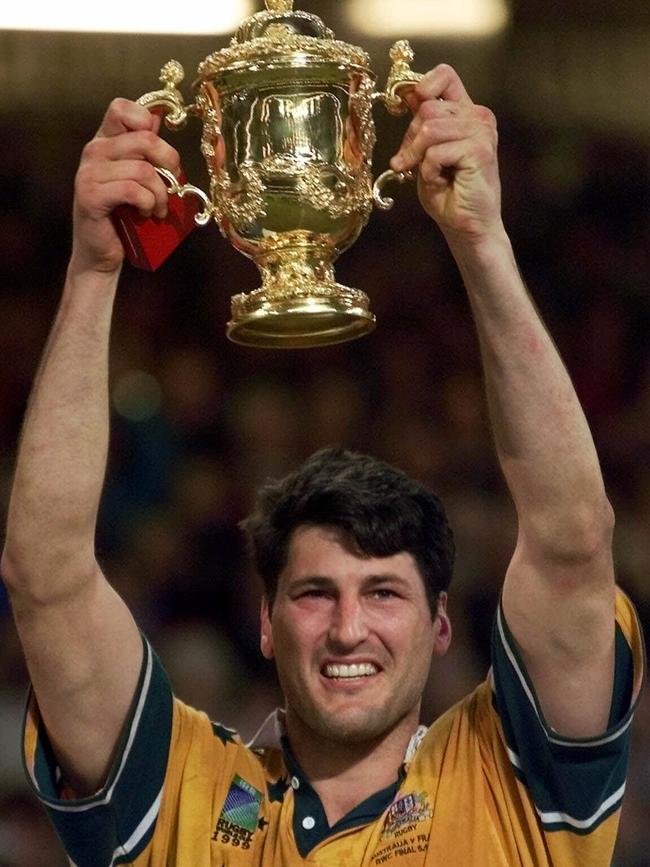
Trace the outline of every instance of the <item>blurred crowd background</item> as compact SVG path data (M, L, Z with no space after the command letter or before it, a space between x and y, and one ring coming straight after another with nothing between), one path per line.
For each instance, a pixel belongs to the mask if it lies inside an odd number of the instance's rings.
M156 275L125 267L115 313L111 369L112 440L97 540L98 559L165 663L178 695L249 738L280 698L272 670L258 652L259 583L246 562L238 522L249 512L256 487L267 478L282 475L320 446L339 444L374 453L430 485L444 499L456 537L458 557L450 604L456 639L448 656L435 664L424 700L424 719L429 721L484 679L489 663L489 635L499 589L513 546L516 520L492 450L474 329L458 272L436 228L418 208L415 189L400 188L393 212L373 215L367 230L337 264L338 281L367 291L379 322L375 333L358 342L316 350L274 351L236 347L224 338L231 295L257 286L257 269L225 243L214 226L195 231ZM615 545L618 581L633 598L646 625L650 624L650 147L637 136L582 125L554 127L523 117L496 97L490 103L498 114L505 218L525 280L562 353L591 424L617 520ZM70 245L72 181L81 148L98 124L100 114L78 113L66 118L0 115L0 516L4 522L18 435L32 379L56 307ZM59 867L67 863L44 815L24 783L18 744L27 678L5 595L0 584L0 867ZM650 696L638 708L629 784L615 866L638 867L650 864ZM376 165L382 169L399 139L398 121L382 130Z

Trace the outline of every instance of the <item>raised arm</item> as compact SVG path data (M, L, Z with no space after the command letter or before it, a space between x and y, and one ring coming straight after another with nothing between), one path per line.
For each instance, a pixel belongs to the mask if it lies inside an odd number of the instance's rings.
M108 347L112 309L124 252L108 216L116 205L128 202L147 214L165 214L168 193L149 160L177 170L177 153L157 136L157 121L146 109L125 100L116 100L107 111L97 136L85 147L76 180L73 248L61 301L32 391L20 443L10 504L2 569L39 708L66 780L80 795L90 794L103 783L135 691L142 659L142 642L128 609L106 581L96 561L94 549L95 525L105 470L108 441Z
M498 457L518 513L518 542L504 582L503 604L508 624L520 648L550 726L567 736L589 736L606 730L611 700L614 662L614 584L611 548L613 521L591 435L568 374L522 282L501 217L496 123L490 110L472 103L455 71L445 64L431 71L418 86L412 100L415 116L392 167L398 171L420 166L419 187L422 204L442 230L462 274L477 327L491 419Z

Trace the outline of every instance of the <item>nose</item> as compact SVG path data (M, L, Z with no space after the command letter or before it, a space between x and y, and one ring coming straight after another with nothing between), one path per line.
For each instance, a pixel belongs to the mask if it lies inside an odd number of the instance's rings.
M328 633L328 637L333 649L339 652L347 652L361 644L368 636L369 631L361 600L356 597L341 595L332 610L332 617Z

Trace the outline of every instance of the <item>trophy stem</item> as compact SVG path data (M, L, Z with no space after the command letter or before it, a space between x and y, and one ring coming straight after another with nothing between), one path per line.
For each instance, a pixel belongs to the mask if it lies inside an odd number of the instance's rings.
M318 346L339 343L354 339L374 329L375 317L369 310L369 301L364 292L337 284L332 263L333 251L320 246L300 245L271 251L255 258L262 277L262 286L250 293L237 295L232 298L232 319L228 326L228 337L234 342L258 347L293 348Z

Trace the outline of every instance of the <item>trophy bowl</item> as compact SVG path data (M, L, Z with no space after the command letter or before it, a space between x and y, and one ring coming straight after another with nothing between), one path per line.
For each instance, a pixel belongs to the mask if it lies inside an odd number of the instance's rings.
M232 297L227 334L233 342L262 347L304 347L343 342L370 332L376 324L365 292L336 283L333 261L359 237L375 204L385 209L393 204L380 193L387 180L404 180L408 175L387 171L373 184L371 161L376 138L372 109L381 100L393 114L406 112L403 88L412 87L422 77L409 68L413 55L407 41L396 42L391 52L393 64L385 92L376 92L376 78L365 50L338 40L317 16L293 9L292 0L266 0L266 9L243 22L229 46L204 58L193 86L195 103L186 107L178 87L185 74L177 61L169 61L160 73L163 89L143 95L139 103L163 111L168 128L179 128L190 114L200 118L203 125L201 148L210 178L209 196L191 184L180 185L162 169L171 193L199 195L205 207L196 219L201 225L213 219L233 246L256 263L262 277L261 287Z

